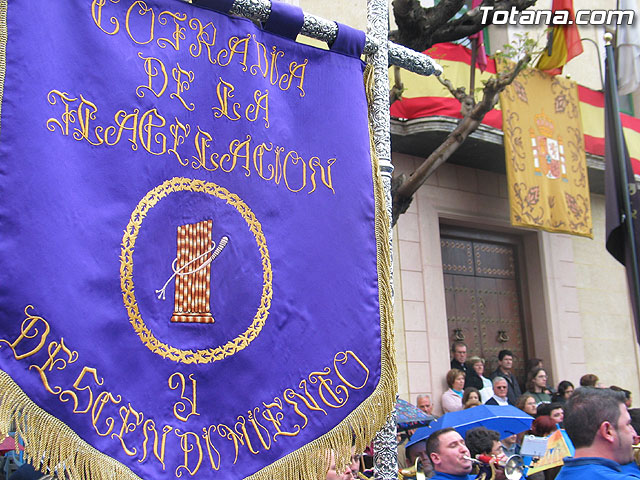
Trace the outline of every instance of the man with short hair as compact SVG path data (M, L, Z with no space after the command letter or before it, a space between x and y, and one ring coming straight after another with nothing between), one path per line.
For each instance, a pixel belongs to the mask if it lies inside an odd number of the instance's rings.
M472 469L472 463L470 459L470 452L466 446L463 438L452 428L445 428L432 433L427 440L427 453L436 473L431 480L470 480L474 478L470 473Z
M632 392L629 390L613 385L612 384L609 388L612 390L622 392L625 396L625 404L629 410L632 406Z
M564 416L563 404L556 402L550 403L542 403L537 406L536 417L547 415L558 425L558 428L563 428L562 424Z
M492 380L494 395L490 399L485 402L485 405L493 405L504 406L509 405L507 396L508 390L508 384L506 379L502 377L498 376Z
M505 472L503 466L507 459L503 451L500 441L500 432L489 429L483 426L479 426L468 430L465 435L465 441L472 457L493 466L494 470L494 480L506 480Z
M621 470L621 465L630 463L633 458L632 446L637 435L631 423L631 419L624 402L624 395L609 389L597 389L589 387L582 387L577 389L565 405L564 427L576 449L574 458L564 458L564 465L555 480L572 480L640 478L640 471L636 473Z
M520 446L517 441L517 435L515 434L510 436L506 437L501 440L502 448L503 453L505 454L507 458L520 453Z
M417 397L416 404L418 408L428 415L432 415L433 407L433 405L429 396L430 395L418 395Z
M467 373L466 359L467 357L467 346L464 342L460 341L454 341L451 347L452 358L450 363L451 369L457 369Z
M522 393L517 380L512 372L513 362L513 353L509 350L501 350L498 355L498 367L489 378L493 379L498 376L502 377L507 381L508 387L507 397L509 404L515 406L518 399Z
M423 466L431 466L431 463L426 452L426 437L414 442L410 440L405 449L407 464L410 467L414 465L417 459L421 459L420 460Z

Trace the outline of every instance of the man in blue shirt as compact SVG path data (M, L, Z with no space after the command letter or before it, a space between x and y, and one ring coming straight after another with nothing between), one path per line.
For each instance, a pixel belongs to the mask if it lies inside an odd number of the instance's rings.
M624 395L609 389L600 389L588 387L578 388L565 405L564 426L576 449L574 458L564 458L564 465L555 480L626 479L640 478L640 474L622 470L621 465L629 463L633 458L632 446L637 435L631 423L631 419L626 407Z
M436 473L430 480L469 480L475 478L470 474L472 467L472 463L470 459L470 452L466 446L463 438L452 428L445 428L432 433L427 440L427 453Z

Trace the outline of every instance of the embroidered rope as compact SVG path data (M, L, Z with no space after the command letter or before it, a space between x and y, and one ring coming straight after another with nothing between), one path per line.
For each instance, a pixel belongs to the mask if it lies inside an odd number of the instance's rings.
M223 236L217 246L215 242L211 242L213 243L211 248L197 257L188 262L179 269L176 270L176 266L178 258L174 258L171 266L173 273L165 283L161 289L155 291L158 295L158 299L162 300L166 299L165 291L170 282L174 279L176 275L181 276L186 276L191 275L210 265L215 258L220 254L227 244L229 240L227 236ZM207 259L204 263L194 270L186 272L182 271L195 262L196 262L207 255L212 252L213 252L210 258Z
M7 0L0 0L0 117L1 113L6 69L6 50L8 31L6 19L7 17Z

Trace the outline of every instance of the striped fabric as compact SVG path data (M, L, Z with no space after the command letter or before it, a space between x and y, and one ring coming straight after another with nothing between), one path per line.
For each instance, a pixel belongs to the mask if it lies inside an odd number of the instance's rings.
M459 103L435 77L423 77L404 70L401 77L405 87L403 99L392 104L390 111L392 117L400 119L414 119L435 116L443 116L461 118ZM593 155L604 156L604 94L579 85L579 96L586 152ZM469 66L471 62L471 53L469 49L457 44L439 44L424 52L439 62L444 68L443 76L451 81L455 87L469 86ZM635 174L640 174L640 119L622 113L622 123ZM494 128L502 129L502 114L498 107L484 117L483 123ZM476 68L476 88L481 87L483 79L487 79L496 72L495 61L490 58L485 73Z

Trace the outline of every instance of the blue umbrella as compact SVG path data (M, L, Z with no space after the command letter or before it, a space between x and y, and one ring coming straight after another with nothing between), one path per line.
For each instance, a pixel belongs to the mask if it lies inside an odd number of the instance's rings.
M396 406L396 423L399 430L407 430L412 429L426 425L435 418L425 413L417 407L402 399L398 399Z
M430 424L429 427L432 431L450 427L454 428L460 435L464 437L466 432L475 427L482 426L500 433L501 439L521 432L529 429L533 421L533 417L512 406L479 405L465 410L447 413Z
M422 440L426 440L435 430L431 429L430 427L426 426L427 427L418 428L410 438L405 447L406 448Z

